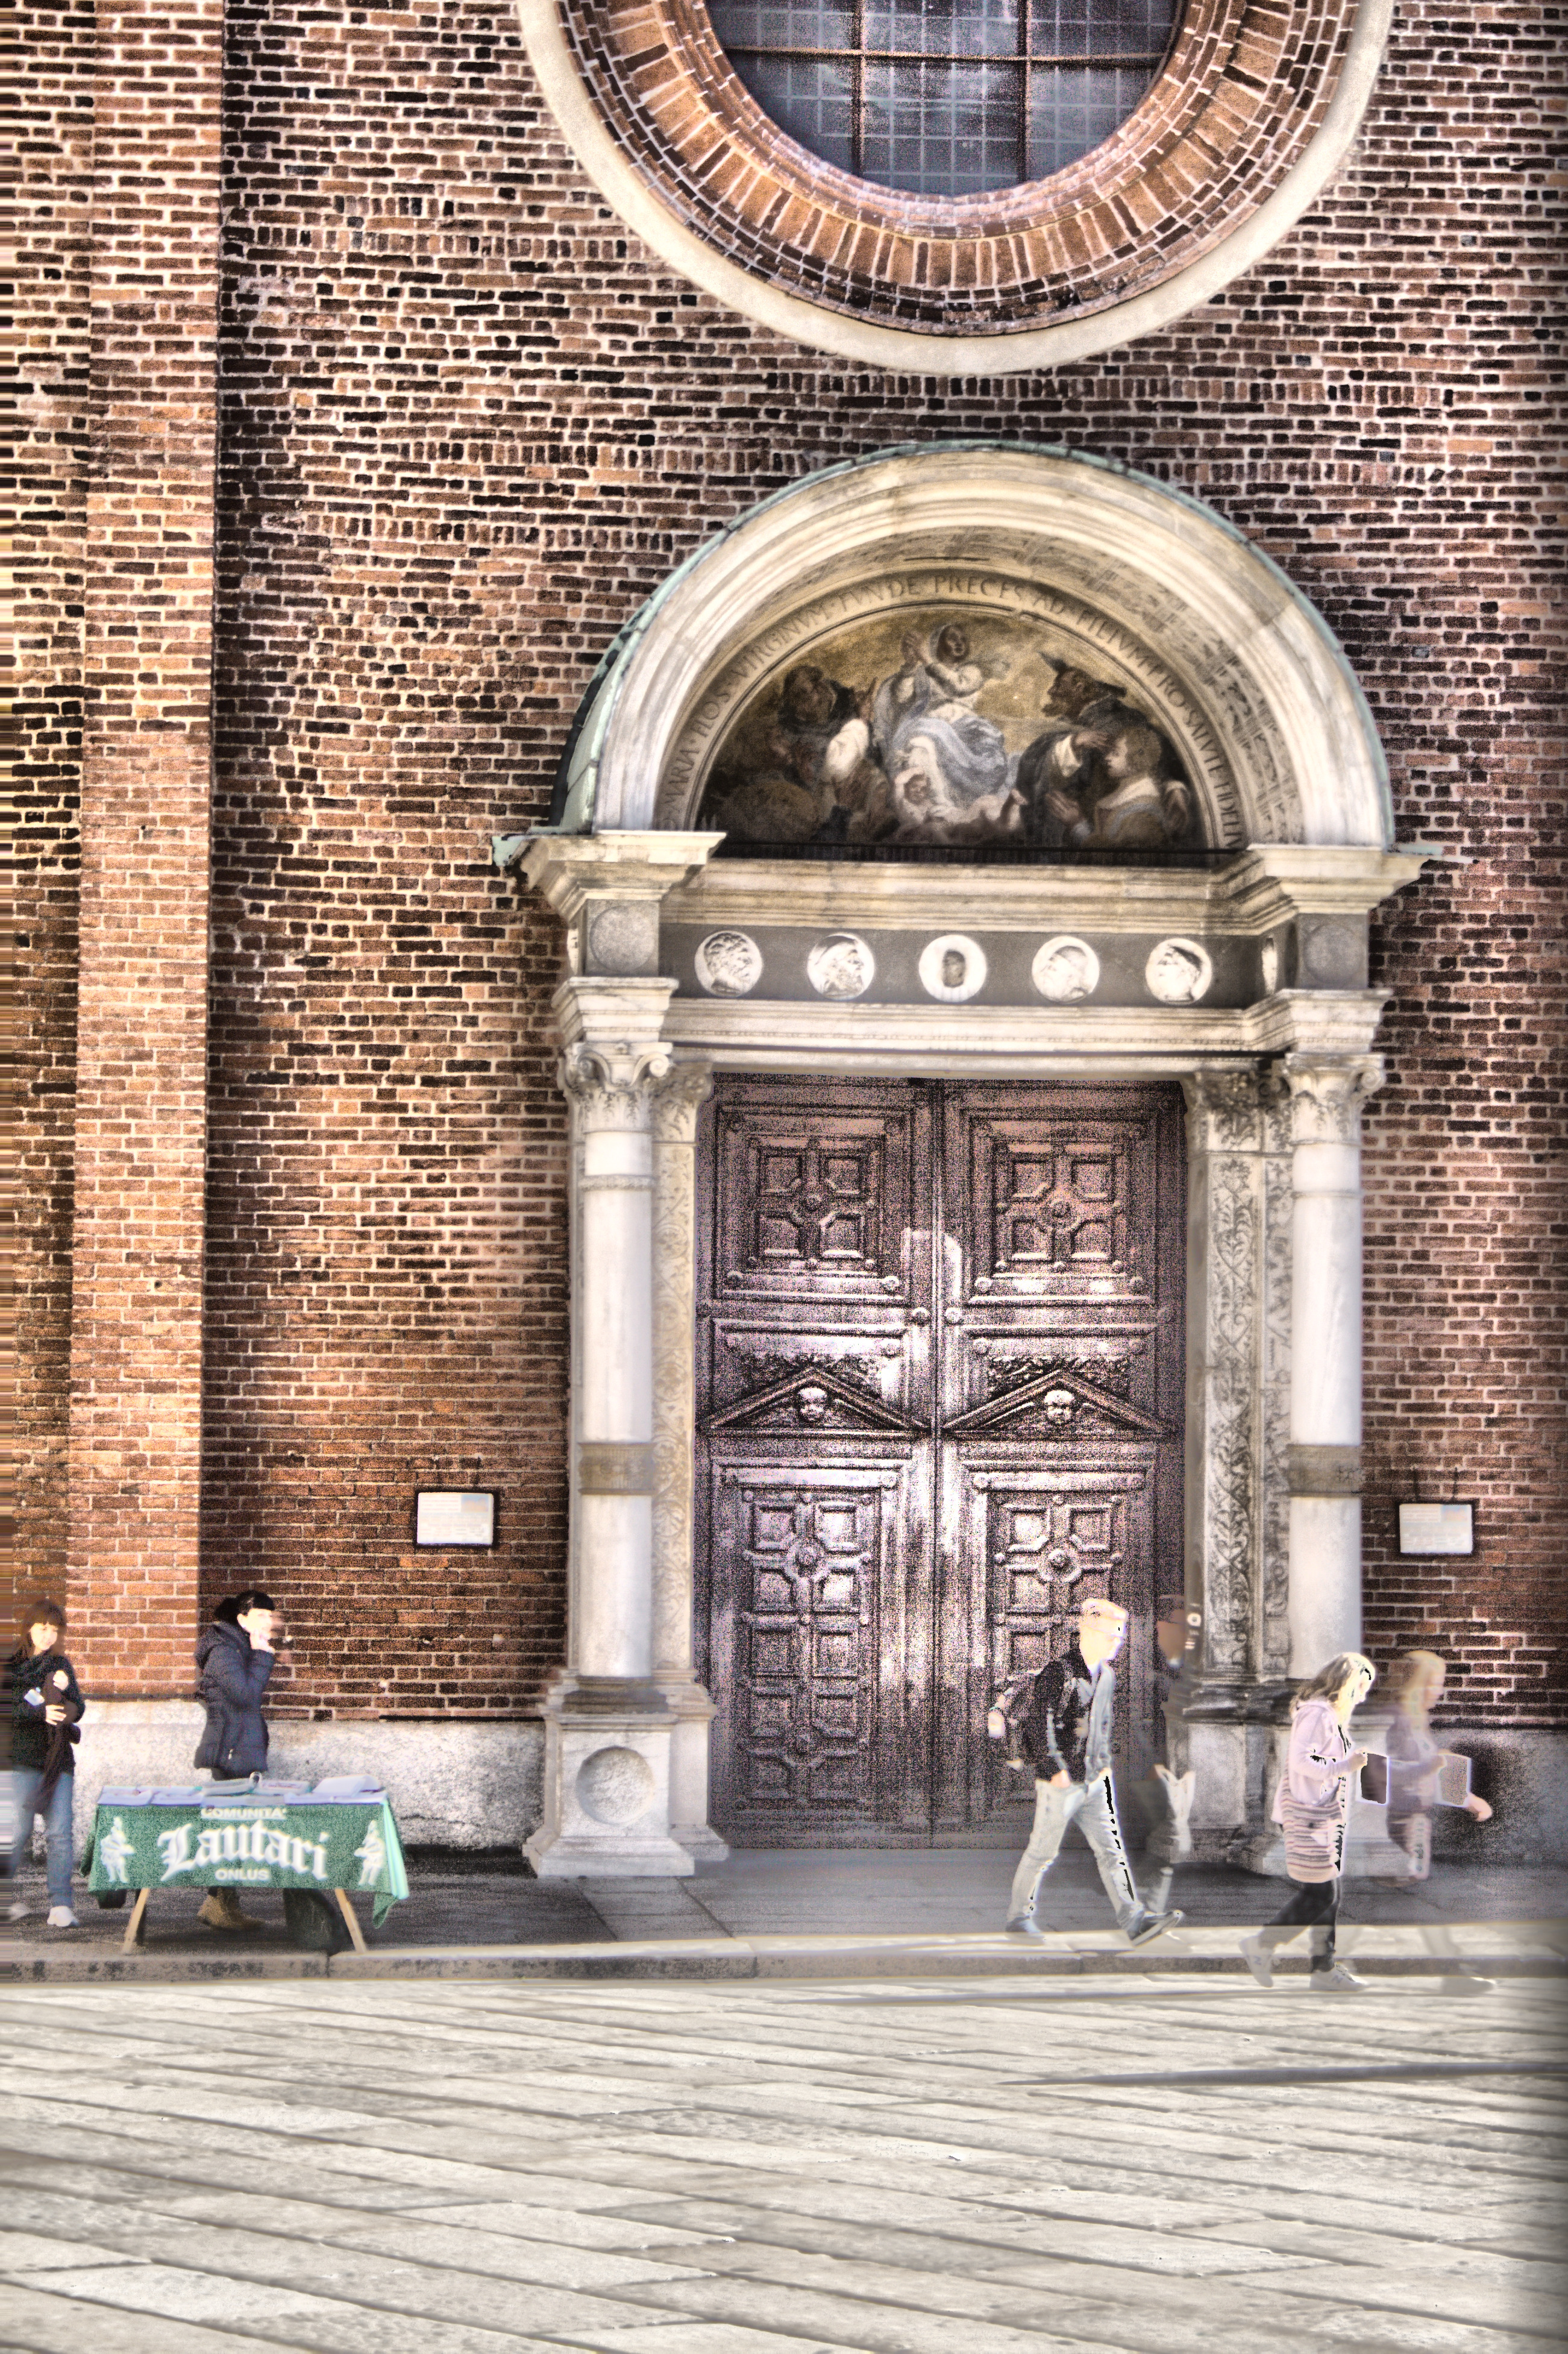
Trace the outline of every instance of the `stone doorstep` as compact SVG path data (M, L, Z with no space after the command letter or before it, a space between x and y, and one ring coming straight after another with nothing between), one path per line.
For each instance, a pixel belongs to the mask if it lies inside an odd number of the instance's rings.
M612 1945L387 1946L328 1956L301 1952L219 1956L0 1946L0 1981L15 1984L207 1982L266 1978L633 1978L740 1979L885 1977L1245 1977L1235 1927L1198 1928L1174 1933L1147 1949L1129 1949L1114 1932L1049 1933L1038 1946L996 1931L937 1936L800 1935L625 1940ZM1451 1923L1464 1960L1495 1978L1568 1976L1568 1922ZM1418 1928L1401 1925L1351 1927L1340 1934L1340 1950L1369 1976L1436 1978L1445 1973L1444 1960L1425 1949ZM1306 1954L1285 1953L1276 1961L1276 1978L1306 1978Z

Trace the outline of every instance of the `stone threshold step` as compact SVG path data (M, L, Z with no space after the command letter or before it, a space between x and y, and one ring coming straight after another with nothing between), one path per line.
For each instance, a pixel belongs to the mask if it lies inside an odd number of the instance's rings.
M216 1982L270 1978L764 1979L862 1977L1245 1978L1235 1930L1198 1928L1134 1951L1110 1933L1058 1933L1033 1943L991 1932L930 1937L830 1935L630 1940L609 1945L374 1946L366 1953L328 1956L297 1951L208 1954L72 1950L69 1945L0 1955L0 1980L11 1983ZM1493 1978L1568 1976L1568 1925L1560 1922L1450 1924L1465 1964ZM1447 1967L1444 1958L1425 1951L1416 1929L1363 1928L1345 1936L1345 1955L1368 1977L1436 1980ZM1307 1958L1287 1953L1277 1959L1276 1978L1306 1981Z

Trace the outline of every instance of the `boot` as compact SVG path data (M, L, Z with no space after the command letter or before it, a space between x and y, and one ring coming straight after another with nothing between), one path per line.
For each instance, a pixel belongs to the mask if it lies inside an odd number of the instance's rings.
M262 1925L259 1921L244 1913L236 1892L227 1887L210 1889L198 1912L198 1919L211 1928L228 1931L255 1930Z

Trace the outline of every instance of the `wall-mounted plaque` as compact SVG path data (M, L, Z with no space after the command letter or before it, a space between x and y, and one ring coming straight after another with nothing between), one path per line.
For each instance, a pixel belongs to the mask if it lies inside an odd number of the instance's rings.
M1474 1551L1474 1505L1471 1501L1441 1503L1415 1501L1397 1505L1400 1555L1471 1555Z
M495 1543L495 1495L493 1491L418 1490L415 1511L415 1543L437 1547L490 1547Z

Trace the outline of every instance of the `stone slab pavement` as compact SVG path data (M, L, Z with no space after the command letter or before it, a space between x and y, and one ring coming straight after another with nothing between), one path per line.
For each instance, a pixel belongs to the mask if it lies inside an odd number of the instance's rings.
M289 1944L277 1895L245 1896L261 1925L254 1933L216 1934L196 1923L197 1893L183 1888L154 1894L143 1946L132 1957L120 1951L126 1916L79 1893L79 1930L47 1930L41 1874L29 1865L10 1892L33 1908L4 1941L0 1978L36 1982L225 1977L651 1975L741 1977L926 1969L991 1974L1019 1967L1018 1942L999 1936L1014 1857L995 1849L744 1851L686 1880L535 1881L514 1855L470 1856L414 1851L409 1897L377 1932L360 1903L369 1955L323 1958ZM1419 1893L1352 1882L1345 1893L1343 1946L1369 1969L1440 1969L1432 1932L1450 1923L1464 1954L1493 1972L1561 1966L1568 1941L1568 1871L1440 1864ZM1179 1872L1174 1892L1188 1925L1147 1951L1143 1966L1165 1971L1241 1970L1237 1936L1278 1908L1283 1884L1219 1866L1194 1866ZM1080 1846L1063 1854L1042 1892L1041 1920L1051 1934L1028 1957L1033 1972L1122 1970L1135 1960L1113 1929L1090 1855Z
M1520 1978L1478 2002L1402 1979L1351 1997L1148 1974L1114 1980L949 1979L725 1984L267 1982L12 1988L0 2005L8 2047L0 2342L8 2354L230 2354L260 2347L355 2354L1541 2354L1560 2343L1564 2286L1563 2084L1568 2062L1561 1986Z

